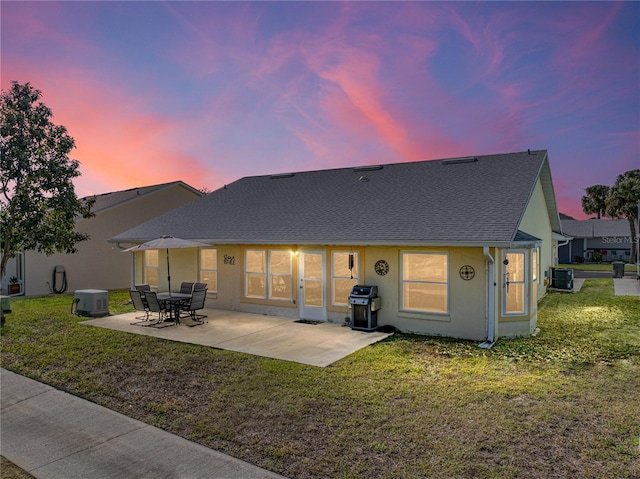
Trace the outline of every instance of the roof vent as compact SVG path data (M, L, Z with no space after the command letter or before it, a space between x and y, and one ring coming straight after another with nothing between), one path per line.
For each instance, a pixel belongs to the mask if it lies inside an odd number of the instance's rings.
M371 179L365 176L360 176L359 179L360 182L369 182L370 180Z
M296 173L284 173L282 174L278 174L272 175L271 174L270 179L277 179L290 178L296 175L294 174Z
M372 165L368 166L355 167L351 170L354 172L358 172L375 171L382 170L384 166L382 165Z
M479 158L473 157L470 157L466 158L460 158L456 159L444 160L443 159L442 164L447 165L455 164L470 163L477 162Z

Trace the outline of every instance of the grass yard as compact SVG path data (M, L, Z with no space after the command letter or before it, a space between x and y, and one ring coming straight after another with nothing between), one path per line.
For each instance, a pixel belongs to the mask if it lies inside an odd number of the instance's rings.
M72 295L12 301L13 312L2 331L2 366L223 452L293 478L640 478L640 297L614 297L612 279L588 279L578 294L548 294L539 310L539 336L529 339L501 340L490 350L480 350L474 342L399 334L366 348L326 368L320 368L86 326L69 313ZM128 311L126 291L110 293L111 313Z

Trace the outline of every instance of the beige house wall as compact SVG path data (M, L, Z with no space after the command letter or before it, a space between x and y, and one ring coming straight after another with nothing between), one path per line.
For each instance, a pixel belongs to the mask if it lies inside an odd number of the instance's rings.
M542 298L546 292L546 288L544 279L548 279L549 269L556 264L557 256L557 249L553 241L551 224L549 220L545 198L540 180L538 180L533 194L520 225L521 230L542 240L542 244L540 248L540 274L541 278L540 285L538 289L538 300Z
M80 289L103 289L107 290L127 288L131 285L132 273L130 254L125 253L115 244L106 242L108 239L141 223L199 197L196 192L181 185L175 185L167 188L143 195L136 199L99 213L95 217L78 221L76 230L90 234L90 240L77 244L78 252L73 254L56 254L49 256L33 251L25 252L25 268L24 293L28 296L50 294L54 267L58 265L64 266L67 276L67 293Z
M481 248L468 248L366 247L356 248L307 245L286 246L236 245L218 245L217 249L218 267L218 290L208 292L207 307L220 309L299 318L298 297L298 250L325 250L327 257L326 298L328 321L342 323L350 314L349 307L331 306L331 252L335 250L342 251L357 251L360 256L360 284L378 285L378 295L382 297L382 309L378 311L378 325L392 325L406 332L447 336L478 340L486 339L487 324L486 281L485 257ZM449 260L449 314L418 314L401 311L399 302L400 294L400 256L402 251L426 251L447 253ZM261 249L285 249L292 253L292 302L285 302L244 298L244 249ZM181 281L198 281L199 269L199 257L198 248L170 250L171 291L179 291ZM168 291L167 277L166 252L162 250L159 254L159 291ZM145 283L142 252L136 252L134 259L136 284ZM389 263L389 273L382 277L375 273L374 264L382 259ZM461 278L459 271L463 265L471 265L475 270L475 277L468 281Z

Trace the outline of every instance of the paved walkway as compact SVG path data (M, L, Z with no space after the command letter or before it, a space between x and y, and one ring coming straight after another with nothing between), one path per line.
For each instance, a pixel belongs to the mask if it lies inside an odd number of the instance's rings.
M199 479L285 479L278 475L184 439L25 377L0 368L1 407L0 454L37 478L58 479L143 479Z
M635 276L631 277L626 276L622 278L613 278L615 295L622 296L640 296L640 282Z

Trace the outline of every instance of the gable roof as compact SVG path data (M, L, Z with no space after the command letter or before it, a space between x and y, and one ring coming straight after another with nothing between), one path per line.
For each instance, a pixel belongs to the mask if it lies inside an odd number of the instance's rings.
M515 241L519 226L538 179L542 182L552 230L561 231L546 150L505 154L357 167L250 177L243 178L194 201L112 238L113 242L142 242L164 235L193 239L214 244L324 244L347 245L507 245Z
M613 220L609 219L591 219L587 220L561 220L562 228L566 234L574 238L591 238L614 237L619 237L630 236L630 226L628 220L624 219Z
M98 195L86 197L82 199L90 199L95 198L95 202L91 212L98 214L108 210L114 207L122 205L128 202L133 201L141 197L161 190L179 185L198 194L203 195L198 190L181 181L172 182L142 187L138 187L120 191L106 193Z

